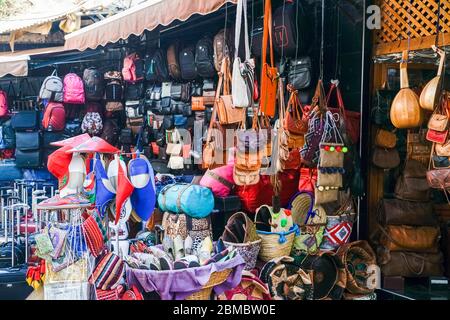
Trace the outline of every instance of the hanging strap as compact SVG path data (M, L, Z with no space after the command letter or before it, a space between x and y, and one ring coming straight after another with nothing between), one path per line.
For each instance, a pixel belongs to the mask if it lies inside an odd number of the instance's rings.
M263 64L266 60L267 52L267 41L269 41L270 49L270 63L271 67L275 67L274 66L273 41L272 40L272 11L271 0L265 0L264 22L263 37L262 54L262 58Z
M224 75L226 68L225 64L226 64L228 60L225 56L222 61L221 67L221 71L219 73L219 79L214 102L212 114L208 129L206 143L212 142L211 141L213 124L216 122L217 118L217 111L220 95L224 80Z
M306 113L303 107L300 102L298 95L298 90L297 90L290 84L287 85L287 89L290 93L290 96L288 102L287 110L292 114L295 120L300 120L302 119L302 115Z
M248 32L247 9L247 0L238 0L237 7L236 15L235 30L235 58L237 58L239 51L240 37L242 22L242 14L244 14L244 29L245 33L244 37L245 43L245 60L250 60L250 49L248 36Z

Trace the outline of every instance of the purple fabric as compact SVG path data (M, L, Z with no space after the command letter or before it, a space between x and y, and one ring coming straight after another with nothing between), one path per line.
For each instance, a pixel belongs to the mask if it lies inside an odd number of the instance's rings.
M143 270L126 267L126 278L129 286L136 285L138 289L148 292L155 291L159 294L162 300L182 300L193 293L200 291L203 286L207 283L212 273L217 271L221 271L227 269L233 269L225 282L214 287L215 294L220 294L237 286L241 282L242 271L245 266L245 262L241 256L238 255L232 259L224 262L213 263L208 265L195 268L190 268L178 270L163 271Z

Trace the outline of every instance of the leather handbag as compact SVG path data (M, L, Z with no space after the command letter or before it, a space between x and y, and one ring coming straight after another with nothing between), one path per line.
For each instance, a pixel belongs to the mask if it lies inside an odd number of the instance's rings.
M442 276L444 273L443 263L444 259L441 252L435 253L420 253L399 251L397 252L390 252L386 250L386 253L378 253L377 256L381 271L384 276L418 277Z
M330 111L334 114L339 114L340 129L344 136L344 141L349 144L351 143L355 144L359 141L360 131L360 119L361 117L360 112L350 111L345 109L344 103L340 89L338 85L340 83L337 81L332 83L330 89L327 96L327 104ZM330 101L331 95L335 91L336 93L338 106L335 108L330 107ZM349 139L346 139L347 134Z
M178 101L182 100L181 99L182 91L182 84L178 83L172 83L172 85L170 87L170 95L171 99Z
M372 155L372 164L382 169L391 169L395 168L399 166L401 161L400 158L398 150L394 148L392 149L387 149L378 147L374 147Z
M431 188L438 189L443 191L449 204L450 204L450 200L448 196L447 191L450 187L450 165L445 168L436 168L435 163L433 160L433 156L435 148L435 143L432 148L432 152L430 158L428 170L426 174L428 184Z
M11 121L11 125L14 130L18 131L31 130L35 130L39 128L38 113L39 112L32 110L34 111L21 111L13 115Z
M229 69L229 58L223 58L225 59L222 63L222 69L220 75L222 81L219 80L219 85L217 91L223 89L223 94L219 96L217 103L217 111L220 124L229 124L238 123L242 121L245 115L246 110L243 108L236 108L234 107L230 89L231 77Z
M427 181L426 174L427 170L425 166L420 162L416 160L411 159L407 159L404 167L402 175L398 179L395 188L395 197L399 199L413 201L429 201L430 195L430 188Z
M42 166L42 154L40 150L23 151L19 149L16 149L15 154L16 162L16 166L19 168L38 168Z
M314 188L317 183L317 169L315 168L310 168L304 167L300 169L300 176L299 180L298 189L301 192L308 192L312 193L314 192Z
M235 168L237 168L243 171L255 171L260 169L261 167L261 159L259 155L255 153L237 152L236 153L235 164Z
M16 148L21 150L24 151L33 150L37 150L40 148L41 142L39 130L34 132L16 132Z
M170 157L167 166L169 168L173 170L180 170L184 169L184 158L181 156L173 155L171 156Z
M431 142L442 144L443 144L447 141L448 131L442 131L442 132L430 129L429 128L426 135L426 139Z
M442 99L441 103L439 103L439 106L435 109L428 122L428 129L429 129L441 132L447 130L449 122L449 112L447 104L445 100L446 99Z
M420 227L405 225L398 226L392 225L382 226L378 224L381 234L379 241L383 247L390 251L407 251L416 252L437 253L439 249L440 229L438 226L418 226Z
M295 90L292 86L288 85L288 90L290 91L290 95L287 107L287 110L285 114L285 120L284 125L290 134L303 135L307 133L308 129L308 116L305 110L302 106L299 99L298 95L298 91Z
M450 157L450 141L445 142L447 143L441 144L435 144L435 152L437 156L446 157Z
M390 149L395 148L397 141L397 136L392 132L386 130L380 129L378 129L375 138L375 145L382 148Z
M181 101L188 103L190 102L191 98L191 88L192 86L190 82L186 83L184 83L182 84L181 93Z
M262 59L260 83L261 81L260 98L260 109L263 114L270 117L274 117L275 114L278 78L278 71L275 66L273 49L272 28L272 9L271 0L266 0L265 3L263 29ZM269 46L270 64L266 62L267 52L267 42L269 42Z
M296 170L300 167L301 163L301 161L299 149L294 149L289 152L289 156L287 160L284 160L280 159L280 165L282 170Z
M378 222L382 225L400 225L423 226L434 226L438 225L438 219L436 215L433 211L433 204L430 202L417 202L394 199L382 199L377 210L378 214Z
M312 78L312 62L310 57L306 56L307 57L301 57L297 59L293 59L289 61L289 69L287 77L288 79L288 83L293 86L296 90L300 90L309 88L311 84Z
M192 111L204 111L205 109L204 99L201 95L200 97L192 97L191 102L191 107Z
M253 171L249 170L242 170L239 168L235 166L233 172L233 178L236 185L241 186L246 186L253 185L257 184L260 180L260 176L259 167L258 169Z

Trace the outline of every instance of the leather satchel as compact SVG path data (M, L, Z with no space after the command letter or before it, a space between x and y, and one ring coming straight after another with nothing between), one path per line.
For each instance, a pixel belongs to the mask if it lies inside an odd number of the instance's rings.
M249 170L241 170L238 166L234 166L233 174L233 178L236 185L241 186L247 186L256 184L260 181L260 177L259 168L258 169L253 171Z
M397 136L393 133L389 131L381 129L378 129L376 134L375 141L375 145L379 147L384 148L390 149L395 148L397 140Z
M407 251L416 252L437 253L439 249L440 231L440 227L422 226L417 227L406 225L397 226L393 225L388 225L384 227L379 225L380 231L381 229L380 244L389 251Z
M426 176L426 167L420 162L409 158L406 162L402 175L398 179L395 188L395 194L396 198L404 200L415 201L429 201L430 195L430 188L427 181Z
M428 128L433 130L441 132L446 130L448 126L448 116L446 115L434 113L430 118L429 122L428 123Z
M445 142L447 143L441 144L435 144L435 152L437 156L446 157L450 157L450 141Z
M219 97L218 106L218 115L220 124L230 124L237 123L241 122L245 114L245 109L241 108L236 108L233 106L232 97L231 95L223 95Z
M272 9L271 0L265 0L263 36L262 53L262 58L261 75L260 79L261 83L260 96L260 109L263 114L272 118L275 115L276 101L278 77L278 71L275 66L273 49L272 30ZM270 57L270 64L266 62L267 52L267 44L268 40L270 47L269 51Z
M261 159L260 154L256 153L236 152L235 168L236 167L243 171L255 171L260 169L261 167Z
M308 129L308 118L307 114L305 110L302 106L299 99L298 95L298 91L293 88L292 86L288 85L288 90L291 92L287 107L287 110L285 116L285 121L284 125L290 134L303 135L307 133Z
M205 109L204 99L201 95L200 97L192 97L191 104L192 111L204 111Z
M448 134L448 131L442 131L442 132L430 129L429 128L426 135L426 139L431 142L442 144L443 144L446 142Z
M442 276L444 272L443 262L444 260L441 252L435 253L421 253L405 252L401 251L397 252L391 252L387 251L378 252L378 261L381 271L384 276L420 277Z
M394 148L392 149L386 149L378 147L374 147L372 157L372 162L375 166L380 168L383 169L392 169L398 167L400 164L400 158L398 150Z
M436 215L433 211L433 204L430 202L417 202L394 199L381 199L378 210L378 222L382 225L400 225L423 226L438 226L438 219Z
M289 152L288 160L284 160L280 158L280 163L282 171L287 170L298 170L301 164L301 161L299 149L294 149Z

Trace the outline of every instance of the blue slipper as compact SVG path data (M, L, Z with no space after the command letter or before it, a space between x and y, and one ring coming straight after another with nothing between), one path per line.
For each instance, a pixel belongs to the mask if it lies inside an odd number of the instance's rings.
M102 217L103 217L106 210L109 204L114 198L115 194L109 180L100 158L99 154L97 153L94 167L96 184L95 187L96 196L95 197L95 203Z
M142 220L147 221L151 216L155 208L156 200L156 188L153 168L145 156L141 155L139 157L131 160L128 165L131 183L134 187L134 190L130 197L132 206L136 213Z

